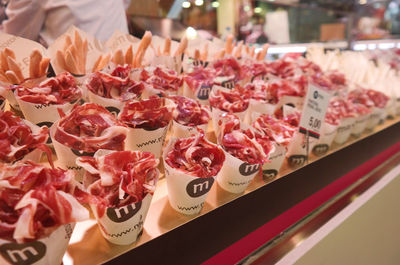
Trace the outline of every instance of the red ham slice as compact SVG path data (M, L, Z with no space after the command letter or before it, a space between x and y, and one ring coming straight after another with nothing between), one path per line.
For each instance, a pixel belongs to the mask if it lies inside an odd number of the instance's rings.
M170 96L171 100L173 100L176 105L176 107L173 112L173 117L175 121L183 125L192 127L204 124L207 124L210 119L210 109L208 106L200 104L198 101L182 96Z
M215 74L211 69L207 68L199 67L195 67L192 72L184 74L184 80L192 91L195 92L200 86L211 87L212 87L213 81Z
M121 123L109 112L103 107L93 103L88 103L81 106L76 105L67 116L60 119L54 135L57 141L67 146L76 150L93 153L100 149L116 150L120 151L124 149L124 142L127 132L127 128Z
M0 161L8 163L22 159L24 156L40 146L46 143L48 136L48 128L44 126L36 129L34 125L16 116L11 111L0 111Z
M38 239L49 235L61 225L84 220L89 218L89 213L79 202L88 202L91 198L78 187L74 180L74 174L70 171L63 170L58 168L50 168L28 161L26 162L18 162L14 165L0 164L0 237L4 239L22 241Z
M185 172L185 173L196 177L203 178L213 177L216 176L222 167L225 157L224 152L217 146L209 142L204 138L204 134L200 128L199 133L195 136L180 139L175 142L170 151L166 154L165 159L166 163L171 167Z
M132 80L129 77L122 77L112 75L115 74L122 76L126 76L126 73L122 72L124 70L119 71L118 68L114 70L113 74L109 74L102 72L96 72L92 74L89 78L88 82L87 87L91 92L99 96L106 98L110 98L122 101L134 100L139 98L141 94L145 87L142 82L136 82Z
M148 152L134 151L117 151L102 156L88 157L79 157L76 163L86 169L86 173L84 179L85 184L88 185L87 191L96 198L96 204L99 217L103 217L106 207L120 207L141 201L148 193L153 194L159 173L157 167L159 162L152 153Z
M177 93L179 88L183 85L183 78L180 77L174 70L170 70L165 68L157 67L153 68L149 67L143 70L140 75L140 80L150 85L155 89L159 90L163 93L167 94L172 93Z
M134 128L141 128L151 130L161 128L167 126L172 119L172 106L168 105L166 99L155 96L148 100L144 100L137 102L130 102L125 105L122 111L119 116L119 120L124 123L128 126Z
M261 132L271 140L276 142L281 145L288 146L294 134L297 130L297 127L292 125L284 120L278 120L267 114L262 115L254 121L253 126L256 130L256 131Z
M211 107L219 109L224 111L233 113L238 112L242 112L246 110L248 108L249 104L249 99L246 94L244 95L237 89L233 89L228 91L220 90L216 90L212 93L210 95L209 100Z
M57 75L57 76L46 80L42 82L37 86L30 87L28 86L18 86L12 88L16 88L17 94L22 100L33 103L38 104L60 104L71 103L81 98L82 94L81 90L77 85L73 76L66 72Z

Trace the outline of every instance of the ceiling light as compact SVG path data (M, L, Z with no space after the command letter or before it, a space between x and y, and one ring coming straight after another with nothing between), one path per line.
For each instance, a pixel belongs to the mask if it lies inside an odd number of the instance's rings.
M261 13L262 12L262 8L261 7L257 7L255 8L254 9L254 13Z
M192 4L188 1L184 1L182 4L182 7L185 8L189 8L191 5Z
M202 6L204 3L204 1L202 0L195 0L195 5L198 6Z

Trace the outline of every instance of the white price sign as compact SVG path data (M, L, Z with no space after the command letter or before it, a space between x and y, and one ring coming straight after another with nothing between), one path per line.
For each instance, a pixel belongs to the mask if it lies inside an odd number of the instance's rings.
M299 127L299 132L306 134L308 131L309 136L313 137L318 139L320 135L319 133L325 118L325 115L328 107L331 94L324 90L310 83L305 99Z

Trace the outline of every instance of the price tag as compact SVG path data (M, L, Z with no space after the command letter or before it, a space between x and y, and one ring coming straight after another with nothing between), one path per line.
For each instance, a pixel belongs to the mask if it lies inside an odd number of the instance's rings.
M328 107L331 94L323 90L312 84L309 84L308 92L305 98L302 114L300 121L299 129L300 133L307 134L310 136L318 139L320 135L320 130L325 117L326 111Z

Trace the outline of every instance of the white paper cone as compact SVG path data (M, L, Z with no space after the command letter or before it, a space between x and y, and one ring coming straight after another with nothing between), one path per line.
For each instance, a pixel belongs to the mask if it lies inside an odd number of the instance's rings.
M224 111L216 108L212 108L211 114L213 127L216 136L217 138L220 132L220 127L218 124L220 115L227 112ZM243 122L247 114L247 110L244 110L246 111L233 113L235 115L239 118L241 122Z
M214 183L214 177L206 178L200 178L196 177L186 174L178 169L172 168L166 163L164 158L165 175L167 180L168 194L169 201L172 207L177 211L183 214L188 215L198 214L202 210L204 203L209 191ZM168 152L166 150L165 154Z
M220 186L225 190L232 193L241 193L245 191L249 184L258 173L260 168L260 164L249 164L233 156L224 150L225 156L225 161L217 177L217 181Z
M247 112L244 121L246 124L250 125L260 116L264 114L266 114L273 115L276 108L276 105L271 104L258 100L250 99L248 111ZM254 113L258 113L258 115L254 115Z
M91 204L91 208L97 221L103 237L113 244L122 245L128 245L134 243L139 238L142 233L144 224L152 199L152 195L148 193L143 199L142 201L118 208L107 208L103 216L98 218L97 207Z
M43 151L40 149L34 149L34 150L24 156L20 161L32 161L36 163L40 163L41 155L42 157Z
M168 132L168 124L167 126L153 130L147 130L140 128L128 128L128 132L126 140L126 150L137 150L151 152L155 155L156 158L159 158L161 155L162 148L164 144L167 132Z
M123 108L125 104L124 102L114 99L110 98L106 98L96 95L89 90L87 91L88 95L89 102L95 103L99 105L104 107L116 117L117 117L120 112Z
M7 99L8 102L12 109L13 109L17 111L21 111L21 110L20 106L19 106L14 94L12 91L8 89L4 89L4 94L2 94L3 97Z
M62 259L65 253L74 228L74 224L67 224L60 227L47 237L39 240L26 243L20 243L12 242L0 239L0 264L5 265L57 265L62 263Z
M189 98L191 98L199 101L201 104L205 105L209 105L209 96L211 92L211 88L209 85L203 84L198 87L194 93L192 90L187 84L185 81L183 84L183 95Z
M352 131L353 125L356 119L355 117L349 117L347 118L341 119L340 124L337 130L336 137L335 135L334 142L336 142L338 144L342 144L346 142L350 136L350 135Z
M355 122L353 126L351 134L357 137L359 137L364 131L369 121L370 114L366 114L356 118Z
M264 163L262 167L262 173L263 179L265 182L269 181L273 179L277 176L284 161L286 152L286 148L275 143L273 143L273 148L271 152L269 154L269 163Z
M372 130L378 125L385 110L380 108L374 107L372 112L369 117L369 120L366 127L367 130Z
M321 129L320 137L316 142L312 150L313 154L317 156L321 156L327 153L336 135L337 131L338 125L334 125L324 122Z
M50 129L50 135L52 139L52 141L57 157L58 166L64 169L71 170L73 170L76 174L76 178L78 181L82 181L82 177L84 172L83 168L77 165L76 162L76 158L80 156L93 156L94 154L95 153L90 153L82 152L75 150L72 149L57 141L54 136L58 123L56 121Z
M303 166L307 159L307 155L306 138L305 140L306 135L296 131L293 136L292 140L290 142L286 156L287 156L289 165L292 167L298 167ZM309 137L309 152L311 153L312 150L314 145L315 144L317 139L313 138L314 137Z
M172 133L171 137L176 138L187 138L194 134L197 134L198 132L196 128L198 127L203 130L203 131L205 134L207 133L208 123L197 126L192 127L183 125L173 120L172 125Z
M37 125L41 127L41 126L45 125L50 128L54 122L60 119L60 117L57 109L61 109L66 113L73 108L73 104L68 103L62 104L38 104L32 103L22 100L16 95L16 99L24 115L26 120L28 120Z

